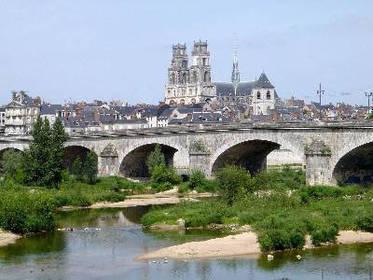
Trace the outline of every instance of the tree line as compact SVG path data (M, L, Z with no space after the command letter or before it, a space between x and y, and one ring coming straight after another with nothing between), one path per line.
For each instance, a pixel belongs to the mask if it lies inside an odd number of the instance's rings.
M32 138L28 149L22 152L12 150L8 150L3 153L1 173L4 179L21 184L36 186L43 186L53 188L57 188L61 183L66 172L75 178L80 181L85 181L91 184L95 184L97 177L97 159L94 153L89 152L84 159L77 157L74 161L73 166L67 171L64 164L64 144L68 138L61 120L57 119L52 126L48 119L43 119L39 117L33 126L31 134Z

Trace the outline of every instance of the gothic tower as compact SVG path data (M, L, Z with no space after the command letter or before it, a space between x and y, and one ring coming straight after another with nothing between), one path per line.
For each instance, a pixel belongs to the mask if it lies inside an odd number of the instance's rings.
M233 60L233 64L231 80L233 85L234 89L235 96L237 96L237 89L240 82L240 74L238 64L238 60L237 53L236 50L234 56Z
M166 87L165 99L166 103L171 105L201 103L216 97L216 89L211 80L210 54L207 48L207 42L197 41L199 42L194 42L192 53L192 62L190 67L188 69L188 57L186 53L186 46L179 44L173 46L173 54L170 66L168 70L168 83Z

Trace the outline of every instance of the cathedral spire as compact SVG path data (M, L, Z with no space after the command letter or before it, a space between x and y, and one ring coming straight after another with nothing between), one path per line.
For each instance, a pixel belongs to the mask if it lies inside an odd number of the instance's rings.
M240 74L239 70L238 61L237 49L235 49L233 60L233 66L231 79L234 89L235 93L235 97L237 94L237 89L240 82Z

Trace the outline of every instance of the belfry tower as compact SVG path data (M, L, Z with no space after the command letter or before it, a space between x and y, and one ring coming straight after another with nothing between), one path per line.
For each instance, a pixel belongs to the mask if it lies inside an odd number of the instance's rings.
M240 82L240 73L238 64L238 60L237 51L235 51L233 59L233 64L231 80L234 88L234 93L236 97L237 95L237 89Z
M208 51L207 42L201 41L197 42L194 42L191 60L191 66L188 68L188 56L186 52L186 45L178 44L173 46L173 54L170 66L168 70L168 82L166 86L165 101L169 105L202 103L217 97L216 96L216 88L211 79L210 52Z

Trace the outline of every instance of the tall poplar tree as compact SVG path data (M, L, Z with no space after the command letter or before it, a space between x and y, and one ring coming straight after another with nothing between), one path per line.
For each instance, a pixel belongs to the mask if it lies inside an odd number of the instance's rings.
M24 157L25 177L26 183L30 185L37 185L50 187L54 187L58 186L62 179L64 148L64 143L67 139L62 123L58 118L51 129L48 119L43 120L39 117L33 126L32 135L33 138L28 149L25 153Z

